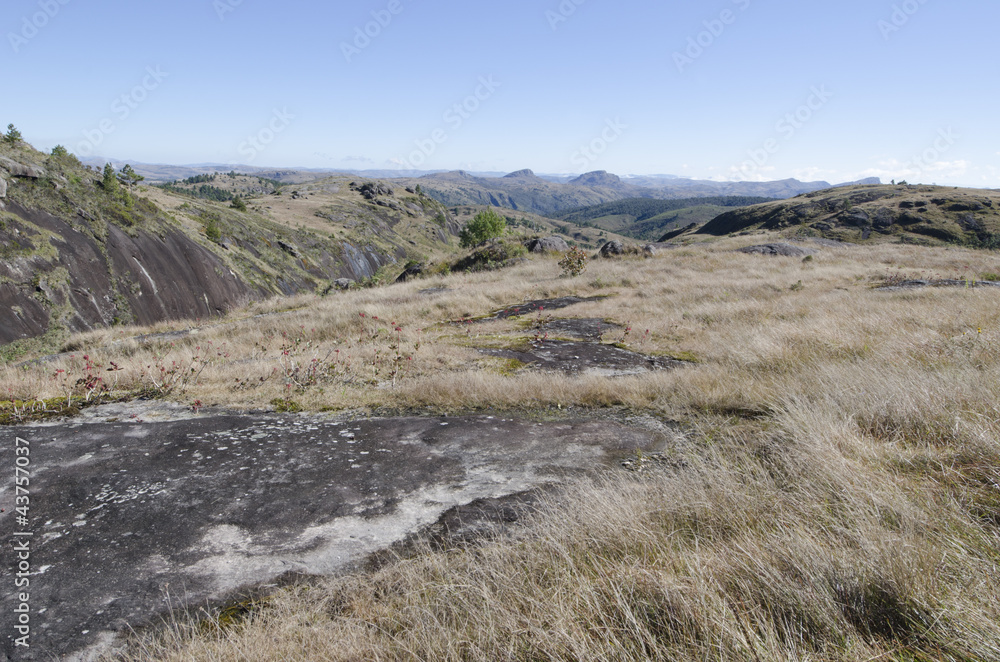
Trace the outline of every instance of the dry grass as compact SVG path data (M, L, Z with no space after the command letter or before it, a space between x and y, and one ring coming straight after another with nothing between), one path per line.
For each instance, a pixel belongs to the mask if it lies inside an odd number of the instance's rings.
M997 272L993 253L897 246L827 249L812 262L731 254L739 239L681 249L655 259L591 262L579 278L560 278L555 261L538 260L503 274L462 275L295 302L305 308L287 314L245 319L152 347L131 341L97 350L114 336L95 334L75 344L97 362L120 361L120 385L142 386L156 360L195 365L196 373L167 396L180 400L256 407L278 397L291 397L306 407L447 409L621 406L687 422L690 445L675 450L676 469L640 475L609 474L573 485L531 516L527 525L497 541L445 551L424 550L373 572L327 580L322 586L284 591L245 622L218 629L180 624L136 643L127 659L200 660L1000 660L1000 307L993 289L934 289L888 293L872 290L873 281L887 273L956 275ZM513 343L531 333L517 319L461 326L441 322L480 315L523 300L572 294L611 296L550 313L557 317L605 317L633 327L625 342L637 350L694 356L698 362L676 371L615 379L504 371L472 345ZM2 369L0 387L21 397L61 395L55 368L72 369L77 358L26 370ZM302 388L287 381L289 361L307 362L338 348L353 362ZM378 357L397 355L406 363L393 377ZM234 388L237 379L267 380L254 388ZM451 291L425 296L419 288L446 286Z

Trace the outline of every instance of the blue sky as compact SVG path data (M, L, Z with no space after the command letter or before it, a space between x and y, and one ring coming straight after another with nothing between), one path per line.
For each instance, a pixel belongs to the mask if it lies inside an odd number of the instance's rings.
M915 182L1000 187L1000 143L996 126L999 3L976 0L841 0L835 3L780 0L716 0L705 2L604 0L354 1L176 0L170 3L97 0L6 0L2 19L0 123L12 122L41 150L62 143L78 155L174 164L211 162L286 167L454 169L562 173L607 170L621 175L667 173L699 178L760 180L790 177L838 182L872 175Z

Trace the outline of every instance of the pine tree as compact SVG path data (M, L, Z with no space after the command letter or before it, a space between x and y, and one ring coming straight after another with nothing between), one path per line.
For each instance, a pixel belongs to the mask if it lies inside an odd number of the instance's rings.
M146 178L134 171L130 164L126 164L121 170L117 177L121 183L126 185L130 192L134 185Z
M114 168L110 163L106 163L103 172L102 187L107 194L114 195L118 195L120 192L120 184Z
M7 133L3 137L5 142L12 145L15 145L22 141L22 134L11 122L7 128Z

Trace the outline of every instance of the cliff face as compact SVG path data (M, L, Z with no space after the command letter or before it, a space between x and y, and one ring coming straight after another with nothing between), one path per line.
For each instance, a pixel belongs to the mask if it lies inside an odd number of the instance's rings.
M0 219L0 305L4 318L0 326L0 344L40 335L58 328L74 332L117 323L135 322L148 324L167 319L208 317L258 295L215 255L177 230L162 228L162 235L139 229L132 237L114 225L109 225L104 243L74 227L87 224L81 216L73 224L44 211L27 209L9 201Z

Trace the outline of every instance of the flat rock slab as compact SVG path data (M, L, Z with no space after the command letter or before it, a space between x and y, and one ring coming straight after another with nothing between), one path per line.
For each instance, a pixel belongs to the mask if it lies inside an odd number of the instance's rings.
M600 318L566 318L564 319L556 319L542 325L541 331L550 336L557 336L593 341L599 341L604 333L624 330L621 326Z
M497 311L492 317L503 319L517 316L533 314L550 310L562 309L579 303L599 300L605 297L600 296L585 298L571 296L557 298L537 300L528 302Z
M668 357L650 356L611 345L588 342L558 341L536 341L531 343L531 348L524 351L483 348L481 352L502 358L513 359L536 366L544 371L555 371L573 374L584 374L602 376L622 376L640 374L656 370L671 369L685 363Z
M755 254L775 256L800 257L817 254L816 250L800 247L785 243L771 243L746 247L738 250L740 252L750 254Z
M883 286L875 289L882 291L894 291L923 288L928 287L950 287L971 288L986 287L995 288L1000 287L1000 282L990 281L971 281L956 279L938 279L934 280L907 280L895 284Z
M113 645L116 635L154 620L172 607L198 606L234 595L240 589L271 585L284 576L336 572L436 521L448 509L475 501L517 494L614 461L623 452L664 446L671 439L662 432L637 429L606 421L532 422L486 416L450 418L405 418L340 421L315 415L203 415L185 420L86 422L0 428L0 508L4 541L0 571L0 658L19 660L84 659ZM29 595L30 649L14 647L16 559L11 543L30 541ZM15 518L15 458L30 457L30 507L27 525ZM558 350L547 343L539 357ZM30 455L15 455L18 442Z

